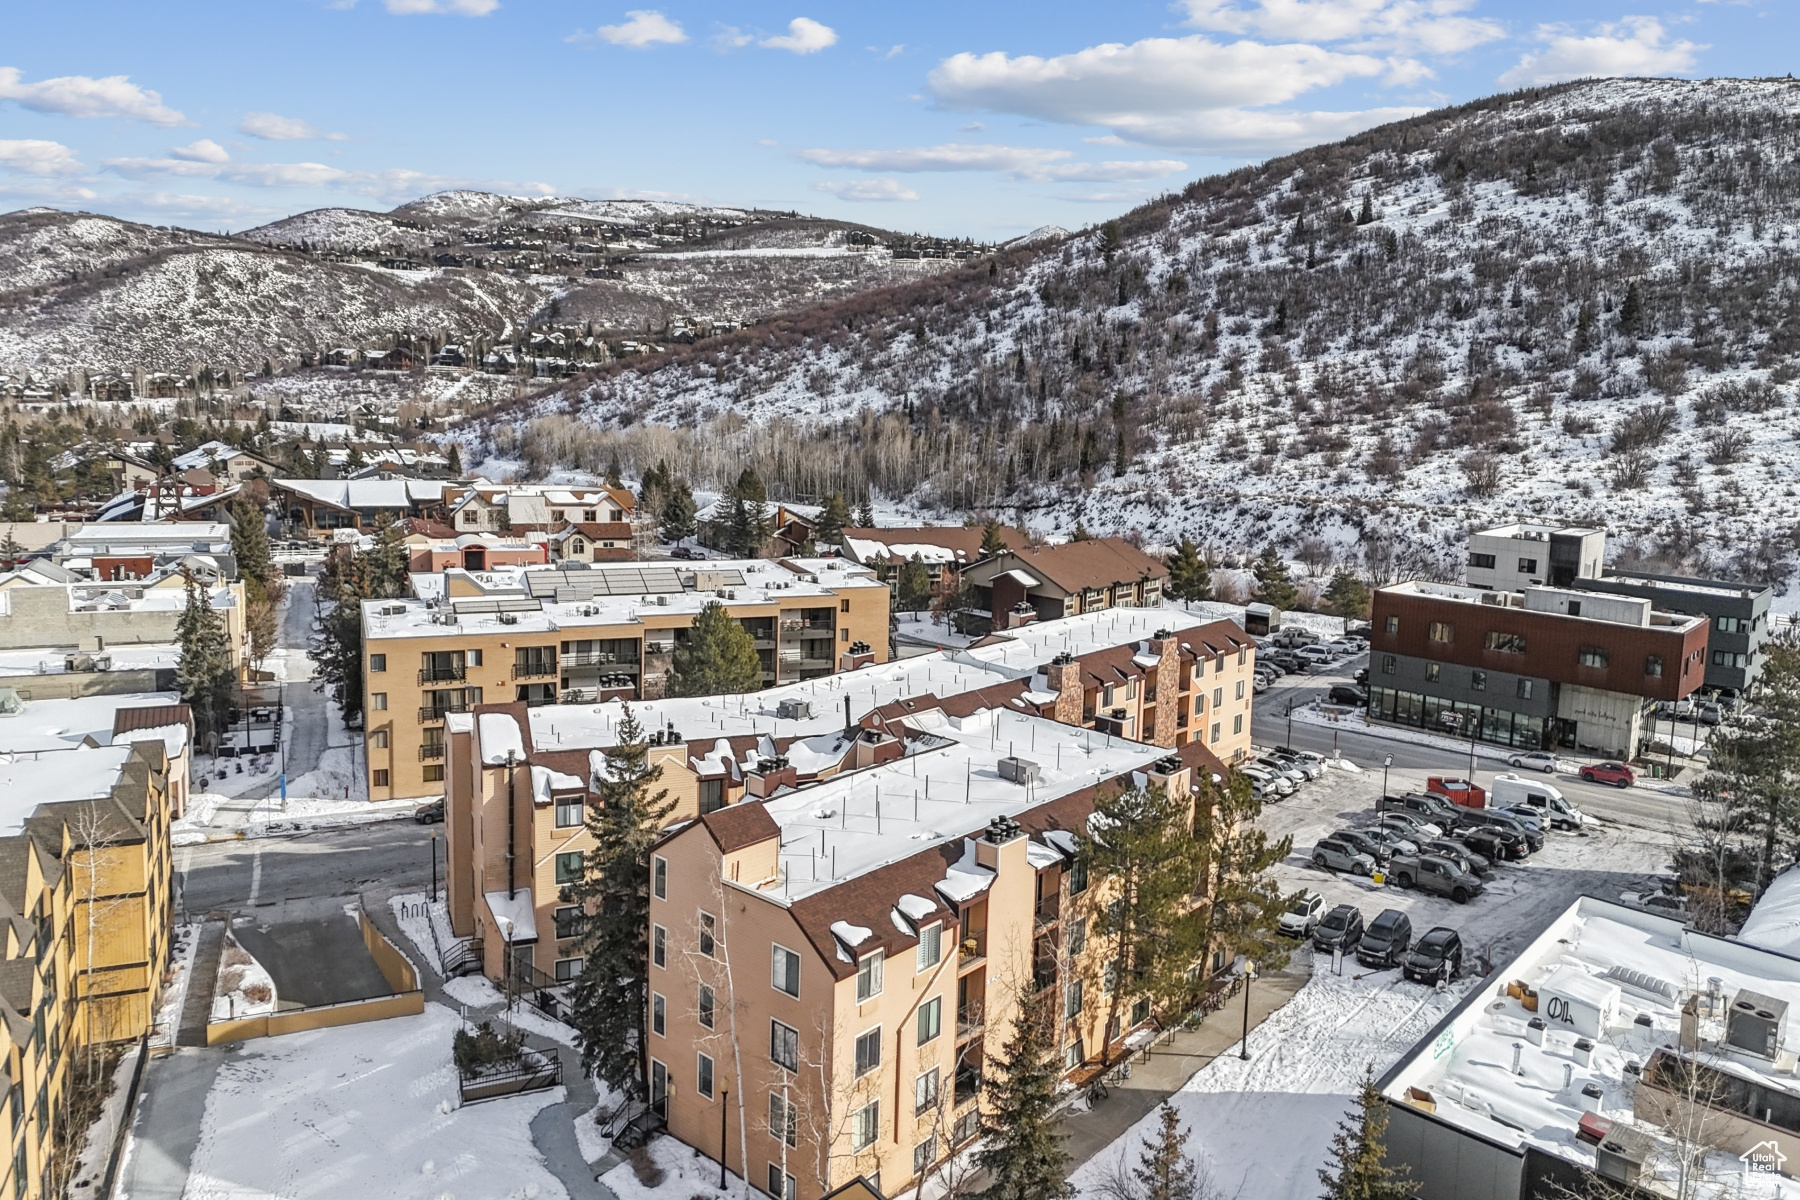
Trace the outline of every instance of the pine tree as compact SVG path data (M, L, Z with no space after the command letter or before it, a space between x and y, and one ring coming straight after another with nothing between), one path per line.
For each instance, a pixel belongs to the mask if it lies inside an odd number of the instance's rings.
M1280 557L1273 544L1266 546L1254 565L1253 570L1257 582L1253 591L1253 599L1281 610L1291 609L1298 598L1298 590L1292 579L1287 563Z
M766 506L767 495L763 482L753 468L745 467L728 493L725 536L726 550L735 557L750 558L759 556L773 531L772 520Z
M1087 531L1083 522L1078 519L1070 540L1073 542L1083 542L1088 540L1092 540L1092 535Z
M997 555L1006 553L1006 539L1000 535L1003 531L999 522L990 516L981 526L981 558L992 558Z
M684 481L677 481L671 487L660 511L661 535L666 542L677 543L694 535L696 526L695 517L697 509L692 493Z
M1330 1146L1329 1166L1319 1170L1319 1177L1325 1188L1320 1200L1410 1200L1417 1195L1418 1186L1408 1181L1404 1168L1391 1168L1384 1164L1384 1139L1388 1118L1386 1104L1376 1087L1371 1067L1366 1066L1356 1105L1338 1125Z
M274 573L270 546L263 513L258 507L245 499L240 499L231 509L231 541L240 576L247 580L253 579L265 585Z
M871 529L876 527L872 498L866 493L859 503L856 512L856 521L858 527Z
M450 477L454 478L462 476L463 470L459 446L455 441L448 444L446 455L447 459L447 471Z
M1194 796L1193 836L1204 864L1198 875L1204 900L1200 943L1209 954L1240 955L1267 968L1277 961L1285 961L1287 953L1278 930L1279 919L1289 902L1272 873L1292 850L1292 835L1271 841L1267 833L1255 826L1263 808L1246 778L1234 772L1216 784L1210 775L1201 773Z
M1362 205L1356 220L1357 225L1367 225L1375 221L1375 216L1372 201L1372 192L1365 192L1363 196Z
M608 487L617 488L622 486L623 467L616 449L609 459L605 472L604 481Z
M1724 810L1721 819L1708 819L1709 832L1721 834L1742 849L1742 858L1755 865L1758 885L1765 888L1800 845L1800 799L1792 781L1800 775L1800 645L1769 642L1767 660L1750 696L1760 710L1756 721L1732 721L1711 738L1712 758L1706 775L1694 785L1696 794Z
M1194 1200L1198 1191L1199 1180L1195 1165L1186 1152L1188 1132L1182 1128L1180 1118L1173 1106L1165 1102L1159 1110L1160 1126L1154 1141L1145 1141L1139 1164L1131 1173L1140 1190L1138 1200Z
M1370 589L1354 572L1340 568L1333 576L1329 583L1324 597L1328 611L1347 620L1367 617L1370 607Z
M190 705L195 722L197 735L204 741L211 740L224 726L236 677L231 658L231 648L224 622L212 605L210 591L199 584L191 572L184 570L185 606L175 628L181 656L177 668L177 684L184 701Z
M982 1200L1070 1200L1076 1192L1067 1179L1072 1163L1053 1117L1060 1071L1052 1008L1054 992L1032 994L1028 985L1021 987L1018 1018L1011 1035L982 1078L988 1104L980 1119L981 1142L974 1165L989 1176L989 1186L976 1195Z
M823 506L814 528L814 540L821 547L838 545L844 530L850 524L851 516L845 498L841 491L834 491Z
M696 617L685 638L675 649L667 689L671 696L696 696L743 693L760 688L762 674L761 663L750 634L715 601L707 603Z
M916 553L900 567L896 599L898 611L917 612L925 610L931 603L931 579L920 554Z
M661 787L662 766L649 764L644 731L627 705L620 721L617 744L605 753L603 767L595 773L598 801L588 805L585 824L594 846L586 852L582 880L570 888L570 900L581 907L580 942L583 964L573 988L573 1022L582 1052L583 1068L630 1096L643 1099L648 1070L643 1030L647 1001L649 879L649 850L675 805Z
M16 566L26 553L26 549L15 537L10 524L3 538L0 538L0 565L9 570Z
M1199 553L1197 546L1191 539L1185 537L1179 542L1175 553L1169 557L1166 564L1169 574L1167 593L1171 598L1183 601L1184 605L1193 601L1211 599L1210 567Z

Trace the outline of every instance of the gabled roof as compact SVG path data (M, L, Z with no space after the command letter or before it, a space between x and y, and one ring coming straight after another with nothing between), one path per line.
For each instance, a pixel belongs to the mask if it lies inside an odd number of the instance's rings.
M1100 538L1048 546L1028 547L997 556L990 561L1002 569L1021 569L1055 584L1064 591L1072 593L1091 587L1097 588L1142 579L1160 579L1168 574L1163 563L1120 538Z

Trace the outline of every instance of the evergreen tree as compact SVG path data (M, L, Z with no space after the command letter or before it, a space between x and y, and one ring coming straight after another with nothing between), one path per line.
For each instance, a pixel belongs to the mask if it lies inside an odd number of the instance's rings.
M748 692L761 687L761 663L750 634L715 601L707 603L696 617L684 640L675 648L667 690L671 696L699 696Z
M317 648L309 651L318 677L329 686L346 719L363 711L362 603L366 600L396 599L409 591L409 569L403 532L384 513L376 519L382 528L375 545L367 553L341 548L328 559L317 585L320 594L330 605L321 620L323 635Z
M1186 1150L1188 1132L1182 1128L1180 1118L1173 1106L1165 1102L1159 1110L1160 1126L1154 1141L1145 1141L1139 1164L1131 1173L1140 1190L1138 1200L1195 1200L1199 1187L1198 1173Z
M1347 620L1368 617L1371 599L1369 588L1354 572L1340 568L1333 576L1329 583L1324 597L1328 611Z
M610 457L605 471L604 482L608 487L617 488L622 486L623 467L616 449Z
M643 1030L647 1003L647 934L650 893L649 851L675 805L661 787L662 767L649 763L644 732L627 704L619 726L617 745L605 752L603 767L594 773L598 801L588 805L585 824L594 845L585 854L582 880L570 887L570 900L581 907L579 930L582 966L573 988L573 1023L581 1049L583 1068L629 1096L644 1099L648 1068Z
M241 499L231 508L231 544L241 578L266 584L274 573L270 546L263 513L258 507L245 499Z
M1073 542L1083 542L1092 539L1092 535L1087 531L1083 522L1078 519L1070 540Z
M1795 781L1800 778L1800 644L1769 642L1767 660L1749 697L1759 709L1756 721L1734 720L1711 738L1712 758L1706 775L1695 784L1695 794L1721 808L1721 817L1705 819L1708 833L1720 835L1739 850L1739 857L1755 866L1757 885L1766 888L1777 872L1800 851L1800 796Z
M184 570L185 606L176 628L180 657L177 669L177 684L184 701L190 705L199 738L208 743L225 725L236 675L232 664L230 643L224 622L212 605L209 589L199 584L191 572Z
M684 481L677 481L671 485L660 511L661 535L664 540L671 543L677 543L694 535L696 527L695 517L697 509L692 493Z
M876 527L876 522L871 495L865 494L859 503L856 512L856 521L858 527L871 529Z
M1006 551L1008 547L1002 535L1003 528L997 519L990 517L985 522L979 552L983 559L992 558Z
M1224 953L1228 958L1241 955L1268 968L1277 960L1285 962L1287 951L1278 932L1279 919L1289 902L1272 873L1292 850L1292 835L1272 841L1256 824L1263 808L1246 778L1234 772L1218 783L1202 771L1195 791L1193 835L1204 863L1198 877L1206 902L1202 907L1202 929L1199 940L1207 953Z
M919 612L929 607L931 600L931 579L920 554L916 553L900 567L896 598L898 610L908 612Z
M1355 223L1360 226L1370 224L1375 220L1375 216L1372 201L1372 191L1366 191L1363 196L1362 205Z
M1321 1195L1321 1200L1410 1200L1417 1195L1418 1187L1407 1180L1404 1168L1391 1168L1384 1164L1384 1140L1388 1117L1386 1103L1376 1088L1371 1067L1366 1066L1355 1108L1339 1123L1331 1143L1329 1165L1319 1170L1319 1177L1326 1190Z
M316 479L329 479L331 470L328 448L322 438L315 445L311 465L312 477Z
M1178 1008L1190 990L1188 970L1204 958L1203 922L1192 902L1194 887L1206 866L1201 844L1192 836L1189 799L1155 785L1103 792L1096 798L1093 815L1080 837L1079 852L1087 861L1091 877L1108 887L1111 900L1094 918L1093 933L1107 945L1107 954L1092 958L1101 977L1101 993L1109 996L1108 1028L1122 1028L1121 1014L1132 1002L1147 1001L1158 1014Z
M1195 543L1189 538L1183 537L1166 564L1169 574L1166 593L1173 599L1181 600L1185 605L1193 601L1210 599L1212 594L1209 565L1201 556Z
M449 442L446 453L447 461L447 471L450 477L454 478L462 476L463 470L459 445L455 442Z
M766 490L759 476L753 468L745 467L729 491L726 513L725 541L727 552L738 558L752 558L760 555L773 530L771 517L766 506Z
M4 536L0 541L0 565L9 570L16 566L26 553L26 548L14 538L13 529L9 526Z
M833 491L823 507L814 528L814 540L821 547L839 545L844 529L850 524L851 516L845 498L841 491Z
M1628 285L1628 290L1619 310L1619 327L1629 333L1638 333L1643 315L1643 304L1638 283L1633 281Z
M1061 1069L1052 1007L1054 992L1033 994L1027 984L1021 987L1018 1018L1010 1037L982 1078L988 1104L980 1119L980 1147L975 1156L975 1166L989 1176L989 1186L976 1195L982 1200L1072 1200L1076 1190L1067 1182L1072 1163L1053 1117Z
M1291 609L1298 598L1298 590L1292 579L1288 566L1271 542L1263 551L1253 566L1256 584L1252 594L1254 600L1271 605L1280 610Z

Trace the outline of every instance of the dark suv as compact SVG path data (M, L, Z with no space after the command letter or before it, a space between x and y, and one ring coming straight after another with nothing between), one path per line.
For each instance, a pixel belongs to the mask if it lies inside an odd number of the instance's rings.
M1332 686L1328 691L1327 702L1336 705L1363 706L1368 705L1368 693L1358 686L1340 683Z
M1518 835L1522 840L1529 853L1542 849L1544 839L1541 832L1533 832L1526 822L1514 815L1500 810L1484 808L1465 808L1459 814L1463 829L1477 829L1487 827L1496 827Z
M1370 856L1379 864L1386 864L1396 853L1395 847L1383 840L1370 836L1368 832L1359 830L1339 830L1331 836L1353 845L1357 850Z
M1366 967L1385 968L1400 964L1411 944L1412 933L1409 916L1398 910L1388 909L1383 911L1366 928L1356 950L1357 961Z
M1343 904L1332 909L1316 926L1313 933L1313 943L1316 949L1326 951L1341 947L1346 953L1352 952L1363 937L1364 923L1360 910L1353 905Z
M1405 978L1428 984L1451 981L1461 973L1463 949L1459 933L1446 927L1436 927L1424 934L1404 957L1402 964Z
M1408 793L1397 796L1383 796L1377 802L1377 812L1408 812L1433 823L1446 830L1459 822L1458 807L1443 797L1427 793Z

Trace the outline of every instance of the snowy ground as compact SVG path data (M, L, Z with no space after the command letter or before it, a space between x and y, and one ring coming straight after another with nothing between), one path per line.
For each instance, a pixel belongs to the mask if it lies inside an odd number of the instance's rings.
M648 1148L651 1158L665 1173L660 1185L650 1187L641 1183L628 1162L615 1167L600 1178L601 1182L620 1200L741 1200L747 1193L743 1180L735 1175L727 1174L727 1189L719 1189L719 1165L716 1159L708 1160L690 1147L672 1137L661 1137L650 1143ZM803 1173L802 1163L796 1162L791 1173L798 1177Z
M268 971L232 937L227 935L212 1005L211 1020L216 1021L271 1014L276 1011L278 1001L273 980Z
M534 1149L529 1126L536 1112L563 1099L561 1088L460 1108L450 1049L458 1018L442 1005L427 1004L424 1014L246 1042L228 1053L209 1094L183 1200L300 1200L313 1197L380 1198L384 1200L553 1200L567 1194Z
M968 635L958 633L929 612L895 613L897 638L952 649L964 648L977 639Z

